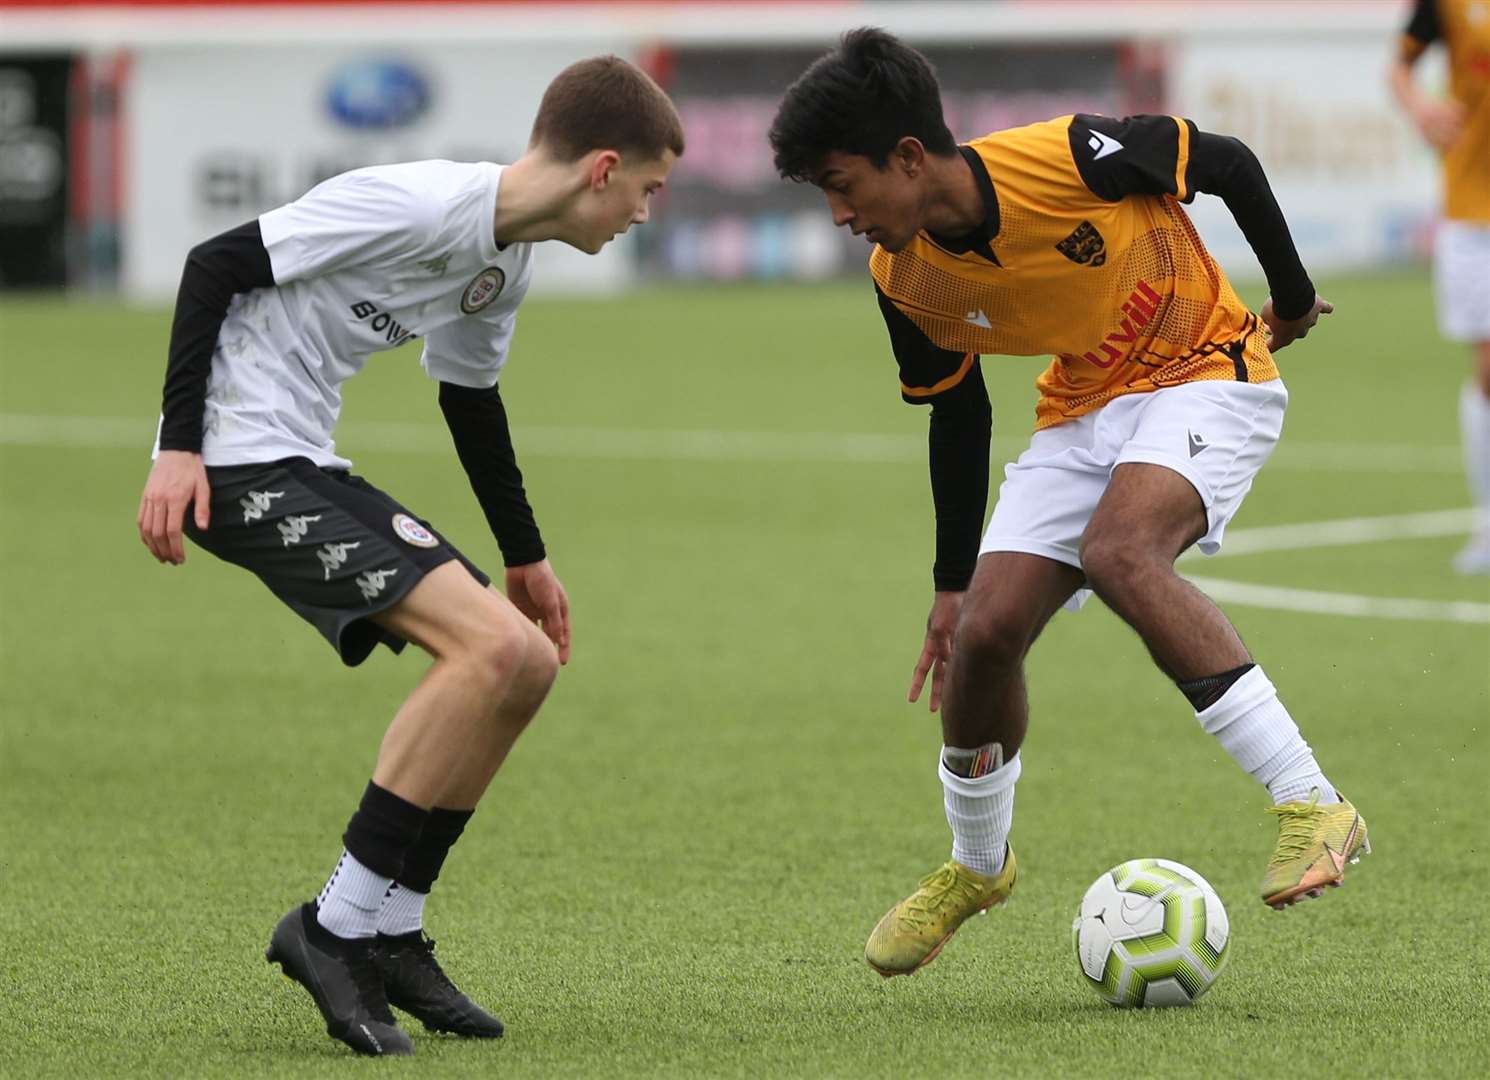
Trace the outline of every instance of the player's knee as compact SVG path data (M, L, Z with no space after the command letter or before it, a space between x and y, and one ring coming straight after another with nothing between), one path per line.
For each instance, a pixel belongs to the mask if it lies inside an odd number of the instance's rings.
M1079 554L1089 586L1098 594L1105 597L1119 595L1139 582L1155 561L1143 542L1106 533L1084 536Z
M453 658L465 668L472 680L495 696L504 693L511 682L528 664L529 638L520 616L514 616L499 611L495 616L483 619L462 636L459 654Z
M552 642L533 624L529 623L527 627L527 643L523 676L530 686L543 693L547 692L556 679L560 665L558 651Z
M955 635L954 648L955 655L966 658L981 668L1012 668L1020 664L1028 650L1031 636L1029 628L1013 613L976 609L966 613L960 621Z

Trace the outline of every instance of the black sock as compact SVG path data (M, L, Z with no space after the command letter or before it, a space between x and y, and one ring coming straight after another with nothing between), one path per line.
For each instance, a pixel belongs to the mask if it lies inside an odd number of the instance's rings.
M395 877L400 886L422 893L429 893L451 848L460 836L474 811L436 808L430 811L417 840L407 851L401 872Z
M382 877L397 879L402 871L407 855L416 843L430 813L369 781L358 809L352 816L343 837L345 849L363 865Z
M1238 667L1219 674L1190 681L1177 682L1178 687L1185 695L1197 713L1214 704L1244 675L1256 666L1252 661Z

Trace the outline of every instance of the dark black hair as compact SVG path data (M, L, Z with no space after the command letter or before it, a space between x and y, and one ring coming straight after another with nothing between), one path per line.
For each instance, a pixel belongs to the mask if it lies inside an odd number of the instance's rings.
M939 87L932 67L922 54L880 28L864 27L845 33L837 48L817 59L787 90L769 132L775 166L783 178L809 182L825 156L834 151L865 156L878 168L883 168L898 142L906 136L918 138L929 153L946 156L956 153L956 143L944 120Z

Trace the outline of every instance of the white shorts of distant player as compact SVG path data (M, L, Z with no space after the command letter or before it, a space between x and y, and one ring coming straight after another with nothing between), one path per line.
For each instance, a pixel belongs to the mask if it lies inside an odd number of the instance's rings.
M1445 221L1440 224L1435 243L1434 276L1439 326L1443 336L1452 340L1469 343L1490 341L1490 224L1458 221Z
M1206 555L1218 552L1226 528L1280 437L1288 395L1281 379L1259 384L1230 381L1198 381L1151 392L1121 396L1094 412L1035 433L1027 450L1008 467L979 553L1016 552L1040 555L1081 569L1079 552L1082 535L1118 464L1145 463L1167 467L1187 479L1203 500L1208 528L1197 544ZM1083 588L1065 606L1076 611L1092 594Z

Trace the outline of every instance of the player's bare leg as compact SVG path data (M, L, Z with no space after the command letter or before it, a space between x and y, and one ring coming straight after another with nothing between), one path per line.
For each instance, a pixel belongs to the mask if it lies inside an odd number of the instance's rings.
M974 748L996 741L1003 746L1006 761L1017 753L1027 729L1028 707L1023 665L1030 647L1053 615L1083 582L1081 570L1040 556L1014 552L992 552L981 557L962 604L941 714L944 744L951 747Z
M374 617L380 625L425 648L435 659L387 728L372 781L347 831L347 849L317 903L291 911L276 929L269 956L310 990L334 1035L369 1053L409 1052L411 1045L386 1006L402 1007L433 1030L491 1039L503 1034L503 1024L460 992L445 975L422 928L423 903L446 857L497 769L546 696L558 669L557 653L545 637L503 596L480 585L460 563L451 561L431 571L398 604ZM350 983L342 1001L327 992L341 980Z
M447 855L515 741L539 709L555 679L559 664L555 648L537 627L497 590L483 587L458 563L450 562L431 572L401 603L376 617L382 626L421 646L435 658L429 672L397 713L384 738L373 783L431 810L419 837L406 854L402 870L390 884L378 916L374 959L390 1003L416 1016L428 1029L481 1038L501 1037L503 1023L462 994L447 977L434 955L434 942L423 931L423 905Z
M1341 882L1344 863L1369 850L1364 822L1327 780L1270 682L1252 660L1232 625L1209 598L1174 572L1173 560L1207 530L1205 509L1195 488L1179 473L1155 464L1125 463L1118 466L1084 533L1081 555L1088 582L1110 607L1139 633L1158 665L1176 681L1196 710L1198 720L1240 766L1269 788L1280 823L1280 840L1261 887L1264 901L1279 908Z
M373 778L375 783L417 806L472 810L517 739L542 704L558 671L558 656L549 640L499 592L482 586L457 562L451 561L428 574L401 603L375 617L379 624L420 645L434 657L434 663L393 719L386 731Z
M1006 840L1011 825L1014 788L1019 772L1018 751L1026 730L1028 709L1023 668L1024 656L1050 618L1081 583L1081 572L1070 566L1029 554L998 552L982 556L964 597L947 670L942 715L944 741L938 767L944 790L944 806L953 834L952 859L921 881L917 890L890 909L875 927L866 946L866 961L883 976L909 974L930 962L966 918L1008 899L1016 878L1016 863Z
M1459 409L1467 481L1477 514L1475 529L1468 543L1456 556L1454 566L1462 573L1490 574L1490 341L1481 341L1474 345L1475 370L1472 377L1461 389Z
M1085 531L1080 555L1090 587L1137 631L1162 671L1179 682L1199 679L1251 662L1251 657L1232 625L1210 599L1176 573L1173 564L1180 554L1206 532L1206 509L1192 484L1177 472L1158 465L1127 463L1118 466Z

